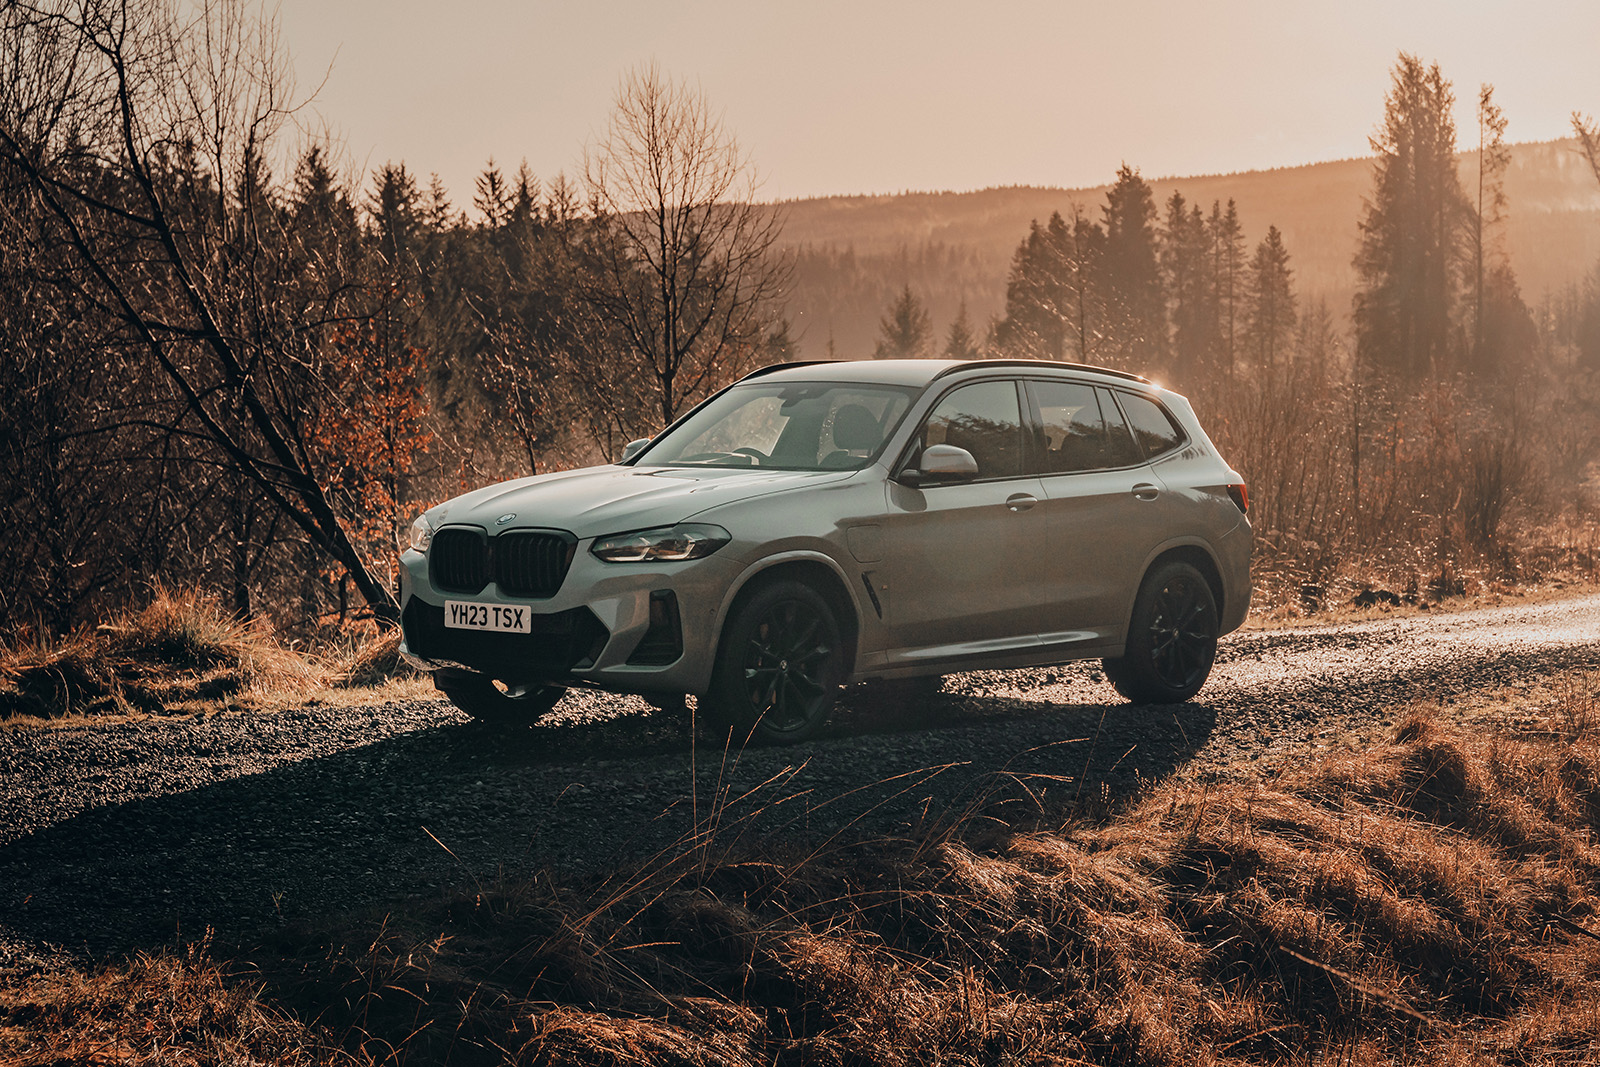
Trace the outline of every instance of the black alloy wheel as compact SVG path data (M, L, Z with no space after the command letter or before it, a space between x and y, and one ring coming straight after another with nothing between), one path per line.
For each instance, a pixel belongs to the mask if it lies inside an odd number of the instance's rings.
M723 726L733 728L735 744L748 736L763 743L794 744L812 737L825 722L832 709L843 672L844 655L840 627L827 601L810 586L791 580L777 580L758 589L735 612L724 632L709 695L712 713Z
M1207 581L1191 564L1171 560L1153 569L1144 579L1135 603L1123 657L1103 660L1106 675L1118 691L1129 700L1144 703L1177 703L1189 700L1201 690L1214 663L1219 623L1214 596Z
M554 707L565 694L564 687L529 685L509 686L503 691L488 676L459 671L439 670L432 675L435 687L458 708L477 721L500 727L528 727Z

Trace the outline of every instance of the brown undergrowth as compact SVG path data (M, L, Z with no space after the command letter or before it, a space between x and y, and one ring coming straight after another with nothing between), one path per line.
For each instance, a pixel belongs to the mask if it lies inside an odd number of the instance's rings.
M398 630L345 641L316 655L284 647L261 619L244 620L229 614L215 599L193 592L179 593L156 587L147 606L96 627L61 636L18 640L9 645L0 640L0 720L55 720L122 715L212 712L234 708L269 708L297 701L337 700L341 690L369 689L410 673L398 659Z
M714 825L632 873L578 882L555 879L482 887L374 924L291 936L255 955L256 979L225 1017L299 1018L298 1045L265 1023L258 1058L275 1047L324 1062L595 1064L1511 1064L1600 1062L1600 739L1595 730L1596 678L1574 674L1520 736L1448 724L1424 706L1407 711L1389 741L1367 750L1327 753L1262 782L1165 783L1117 811L1062 813L1021 828L969 813L899 839L749 848L738 824ZM0 992L0 1050L17 1063L91 1063L65 1039L46 1039L37 1020L51 1018L83 1031L112 1017L131 1062L156 1062L154 1038L135 1028L147 1013L78 995L73 1015L27 999L33 981ZM75 980L95 988L130 982L125 1003L181 998L187 983L216 983L216 967L193 955L154 968L146 957Z

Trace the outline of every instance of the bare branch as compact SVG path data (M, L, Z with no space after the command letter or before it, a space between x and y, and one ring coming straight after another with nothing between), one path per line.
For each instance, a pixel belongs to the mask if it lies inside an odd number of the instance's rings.
M1571 117L1574 132L1598 182L1600 182L1600 125L1590 116L1574 111Z

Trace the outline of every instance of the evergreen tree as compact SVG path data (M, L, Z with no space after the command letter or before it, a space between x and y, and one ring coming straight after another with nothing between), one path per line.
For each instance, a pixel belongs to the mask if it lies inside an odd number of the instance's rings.
M1480 86L1477 115L1479 137L1476 208L1468 223L1467 242L1472 262L1472 342L1470 366L1477 371L1494 373L1514 368L1518 361L1536 348L1536 331L1505 249L1504 228L1508 204L1504 188L1505 173L1510 163L1510 151L1503 141L1508 121L1493 100L1493 85Z
M1235 201L1229 198L1225 212L1215 200L1208 223L1212 254L1213 308L1215 319L1213 332L1215 351L1227 375L1231 380L1236 368L1237 341L1243 297L1244 239Z
M1066 225L1059 213L1053 213L1047 225L1043 228L1035 220L1014 254L1006 289L1006 315L996 329L1001 349L1014 358L1061 359L1065 342L1066 278Z
M539 211L540 184L530 171L525 159L520 163L512 188L509 215L511 222L525 224L536 221Z
M1427 68L1415 57L1402 52L1393 73L1382 128L1369 141L1376 155L1373 196L1365 204L1360 247L1354 262L1360 279L1354 307L1358 359L1368 365L1395 372L1412 381L1449 370L1453 362L1451 338L1459 323L1462 222L1469 210L1459 180L1455 156L1454 95L1436 64Z
M1073 216L1066 258L1066 280L1069 305L1066 312L1068 335L1073 351L1071 355L1080 363L1093 363L1097 357L1103 339L1106 313L1104 293L1100 277L1105 256L1106 236L1102 227L1088 218L1080 204L1073 204Z
M873 358L878 359L907 358L922 358L927 356L932 342L931 317L907 284L880 322L880 338L875 348Z
M1289 255L1276 226L1270 226L1267 235L1258 245L1251 266L1246 321L1247 351L1259 372L1274 371L1288 357L1296 323L1296 302L1292 287L1292 272L1288 265Z
M960 304L957 317L950 326L943 354L947 358L961 360L970 360L981 358L977 340L971 328L966 305L964 301Z
M415 181L403 164L386 163L379 169L375 188L368 201L368 210L376 230L379 254L392 271L408 270L416 255L415 243L424 224L421 197Z
M1166 352L1165 300L1158 260L1154 222L1158 214L1151 189L1136 170L1123 163L1104 207L1105 241L1099 276L1106 303L1106 340L1102 353L1111 363L1133 369L1150 369L1164 363Z
M513 193L491 156L476 182L476 193L474 197L474 205L483 217L485 224L494 229L503 224L510 212Z
M1161 261L1171 308L1174 369L1180 373L1197 371L1211 361L1214 292L1209 241L1204 218L1197 205L1191 211L1180 191L1174 191L1167 203L1167 217L1161 235Z

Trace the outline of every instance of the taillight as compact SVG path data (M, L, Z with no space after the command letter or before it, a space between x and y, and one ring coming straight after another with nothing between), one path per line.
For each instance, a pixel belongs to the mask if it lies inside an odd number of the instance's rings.
M1243 483L1234 483L1226 487L1229 496L1242 513L1248 513L1249 507L1249 494L1247 486Z

